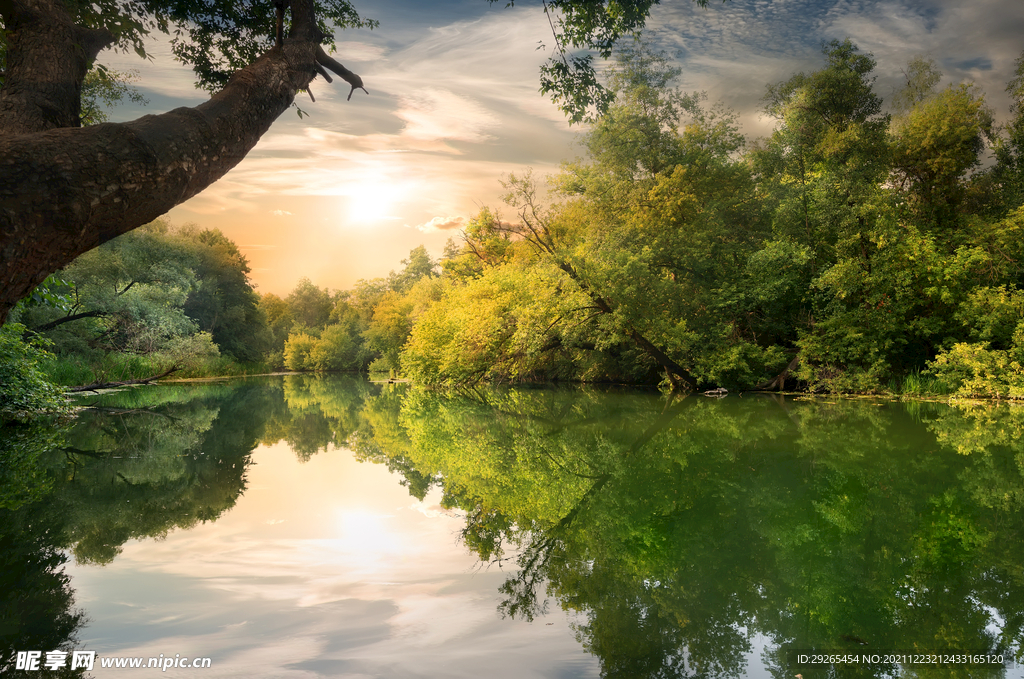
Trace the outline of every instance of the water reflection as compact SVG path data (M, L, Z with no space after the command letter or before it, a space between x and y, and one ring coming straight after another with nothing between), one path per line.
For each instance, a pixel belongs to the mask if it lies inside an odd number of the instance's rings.
M780 677L891 676L898 668L877 663L833 670L792 664L793 650L903 651L952 649L1010 656L1020 649L1024 624L1024 552L1021 511L1024 500L1024 411L1009 406L790 401L772 397L667 400L658 394L587 389L493 389L446 395L356 379L292 376L227 384L139 389L99 400L68 429L33 453L38 475L6 474L0 533L4 555L3 658L14 648L72 646L83 621L60 565L66 549L80 562L110 563L129 539L157 537L223 516L245 490L252 449L285 441L301 462L338 447L350 448L358 459L386 465L417 499L439 488L444 507L465 513L461 542L494 571L506 573L498 611L512 619L533 620L558 607L576 613L575 635L608 677L741 677L753 672ZM906 676L1003 676L1001 667L907 668Z
M1024 604L1020 510L1024 456L1020 410L1004 406L947 406L858 402L792 403L763 397L721 402L695 398L673 404L651 397L543 390L482 392L452 397L413 391L402 401L401 420L410 443L401 451L420 477L443 478L446 505L467 511L465 543L485 560L514 559L520 569L503 584L503 613L529 618L545 610L546 597L586 617L577 630L581 643L601 659L604 677L741 676L754 632L767 637L771 645L763 660L773 675L824 676L825 671L791 666L787 652L797 649L906 651L955 649L1009 655L1020 646ZM922 676L996 676L1002 670L976 667L914 669L908 674ZM897 667L876 665L844 670L851 676L878 676Z
M20 427L0 428L0 450L34 448L20 457L30 459L34 473L27 485L25 474L3 477L4 509L0 509L0 541L3 558L0 616L0 673L14 675L14 653L19 650L70 650L76 646L85 615L74 606L74 594L61 568L67 560L67 549L79 563L110 563L130 538L163 537L171 530L214 520L231 507L245 488L245 468L262 426L262 411L273 399L267 388L173 387L128 392L86 411L72 423L47 423L36 431Z

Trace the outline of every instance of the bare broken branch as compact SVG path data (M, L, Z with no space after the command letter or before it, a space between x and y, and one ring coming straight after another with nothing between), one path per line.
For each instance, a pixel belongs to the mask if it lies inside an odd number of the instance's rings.
M322 47L318 47L316 53L316 59L317 63L337 74L343 79L350 84L351 88L348 98L349 101L356 88L360 89L369 94L365 88L363 82L359 76L345 67L326 53Z

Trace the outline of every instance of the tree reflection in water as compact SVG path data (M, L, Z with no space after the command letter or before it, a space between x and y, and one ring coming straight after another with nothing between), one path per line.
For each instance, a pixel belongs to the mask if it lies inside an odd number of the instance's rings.
M37 477L8 473L3 491L4 654L31 638L41 647L71 646L82 619L60 567L66 549L80 561L105 562L115 558L124 542L218 518L244 492L249 453L257 445L286 441L301 461L333 447L348 447L362 460L386 464L419 499L438 486L444 506L465 512L464 544L487 565L508 570L499 611L507 616L534 620L555 605L577 613L575 631L581 644L600 659L604 677L743 677L756 635L768 642L761 659L773 676L882 676L896 672L895 666L861 665L835 670L792 665L793 650L957 650L1011 654L1020 650L1024 617L1024 561L1021 511L1024 500L1024 412L1010 406L791 400L775 397L669 400L656 393L578 388L488 389L449 395L349 378L290 376L225 384L139 389L99 403L108 410L85 412L71 429L36 452ZM965 667L904 668L908 676L1000 676L1001 668Z
M80 563L107 563L114 559L128 539L164 536L171 530L214 520L231 507L243 491L250 452L256 445L267 406L273 401L274 391L262 387L169 387L133 391L93 401L101 405L81 413L74 422L49 424L34 432L20 427L0 428L0 449L9 450L14 443L31 444L34 488L5 474L0 494L6 501L0 512L0 612L0 674L13 677L16 650L71 650L86 617L74 607L74 593L62 568L70 552ZM83 675L80 669L64 675Z
M754 632L771 641L764 661L777 676L793 676L787 652L796 649L907 651L948 649L1007 654L1020 648L1024 608L1021 504L1024 499L1024 414L1011 406L950 406L853 401L792 403L780 398L756 397L715 401L695 397L673 404L652 396L574 390L510 390L446 396L412 390L403 401L402 418L410 443L402 452L421 476L443 479L444 503L467 512L465 543L487 561L514 559L519 568L503 585L502 613L529 618L545 611L545 596L584 616L576 631L582 644L601 659L605 677L741 676ZM1003 670L977 667L912 669L917 676L992 676ZM897 668L874 665L843 669L844 676L880 676ZM823 669L798 668L805 677L824 676Z

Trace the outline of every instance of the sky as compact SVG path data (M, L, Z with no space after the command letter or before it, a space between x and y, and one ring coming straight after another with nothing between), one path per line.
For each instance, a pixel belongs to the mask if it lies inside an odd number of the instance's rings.
M224 178L166 215L171 224L193 223L222 231L236 242L249 261L258 292L286 295L303 276L321 286L339 290L398 269L410 250L422 244L435 257L481 207L502 208L501 177L531 169L538 178L557 172L562 162L583 156L578 140L586 128L570 127L558 109L539 92L539 66L550 56L551 30L539 2L489 3L485 0L379 0L354 3L363 16L380 21L378 29L336 32L336 58L361 76L370 95L357 90L348 102L345 82L312 82L315 104L302 92L295 101L308 116L299 117L294 109L285 112L246 158ZM736 111L748 140L771 133L773 121L758 114L766 85L821 67L821 41L849 38L877 60L875 91L887 100L901 81L906 64L916 56L934 59L945 74L941 84L976 82L1000 122L1010 115L1005 87L1024 48L1024 5L1018 0L713 0L705 10L686 0L665 0L652 11L645 35L682 70L675 84L685 91L702 91ZM119 106L110 117L115 122L203 102L205 95L194 87L191 69L173 61L167 44L154 40L152 62L116 53L101 54L99 61L112 68L139 70L138 88L149 100L147 107Z

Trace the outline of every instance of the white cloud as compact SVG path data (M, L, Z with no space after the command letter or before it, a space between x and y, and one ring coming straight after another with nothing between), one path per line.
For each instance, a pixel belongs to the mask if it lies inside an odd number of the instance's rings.
M465 217L445 217L437 216L426 222L415 227L419 231L424 232L443 231L447 230L460 229L465 225L466 221Z
M353 40L340 40L335 43L335 52L332 56L341 62L376 62L386 58L389 51L385 46L370 43L365 41Z
M447 90L433 90L421 89L400 98L401 104L394 114L407 123L398 137L420 141L446 140L481 143L495 138L484 132L497 126L499 119L478 102Z
M270 213L276 216L290 216L294 213L284 210L276 209Z

